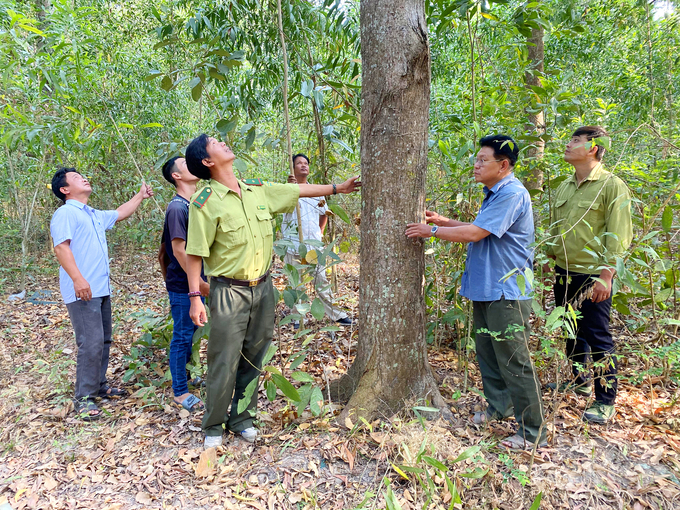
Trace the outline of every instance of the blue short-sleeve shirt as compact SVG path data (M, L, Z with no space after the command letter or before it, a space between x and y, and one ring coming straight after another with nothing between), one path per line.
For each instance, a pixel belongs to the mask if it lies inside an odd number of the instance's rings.
M531 299L532 289L528 280L523 294L520 290L516 280L517 273L504 280L506 275L516 268L522 273L528 268L533 271L533 257L534 227L532 207L529 193L519 180L510 174L497 183L490 189L484 187L485 196L480 211L473 224L487 231L491 234L478 242L469 243L468 247L466 265L461 284L461 295L473 301L495 301L504 298L508 300L524 300Z
M118 218L117 210L103 211L94 209L76 200L71 199L54 212L50 227L54 247L70 239L70 248L73 254L78 269L90 286L93 298L106 296L110 295L108 247L105 232L113 227ZM60 266L60 288L63 300L66 304L76 301L73 281L64 269Z

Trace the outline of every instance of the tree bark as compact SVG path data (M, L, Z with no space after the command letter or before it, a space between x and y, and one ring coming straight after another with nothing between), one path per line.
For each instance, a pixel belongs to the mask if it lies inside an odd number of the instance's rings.
M355 422L358 416L370 420L380 416L390 416L403 408L406 400L440 408L448 419L452 416L440 394L427 359L424 294L424 251L422 242L406 239L404 232L407 223L424 220L430 93L430 55L423 0L362 0L360 13L362 58L362 118L361 137L362 195L360 301L359 307L360 335L356 359L346 375L332 386L336 396L351 397L339 419L342 425L348 417Z
M541 77L544 71L544 28L532 28L531 35L527 40L528 57L530 62L529 67L525 73L525 85L529 90L531 86L541 86ZM533 142L533 146L526 151L525 160L529 166L529 174L524 182L526 189L542 189L544 177L542 167L542 161L544 153L545 142L541 139ZM527 112L529 123L526 127L528 134L541 137L545 132L545 122L543 110L536 112Z

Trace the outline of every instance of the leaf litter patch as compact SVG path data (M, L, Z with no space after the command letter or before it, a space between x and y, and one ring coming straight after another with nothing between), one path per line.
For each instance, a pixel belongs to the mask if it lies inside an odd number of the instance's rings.
M528 508L542 492L540 508L676 508L680 499L680 444L677 388L660 380L644 385L621 384L615 421L607 426L587 425L580 420L586 401L567 394L557 406L546 400L552 444L534 456L527 452L511 452L499 446L499 440L513 432L512 421L477 427L468 423L472 412L483 409L480 378L473 363L466 378L471 391L464 391L464 374L459 371L456 351L446 348L430 351L431 363L458 423L424 422L413 411L354 426L351 432L332 421L341 406L333 404L319 417L292 407L281 394L271 403L261 390L259 404L262 439L254 446L229 434L223 447L203 453L199 416L173 406L170 384L148 385L139 381L162 380L167 366L165 349L157 349L146 362L158 365L127 384L132 394L128 399L101 401L105 414L101 421L86 424L74 418L70 401L75 373L75 345L65 306L0 300L0 328L3 346L0 363L0 502L8 502L12 508L195 509L236 508L353 508L362 504L384 508L396 501L404 509L421 508L428 499L430 508ZM132 343L144 333L133 314L146 311L160 315L168 312L167 297L156 268L145 257L133 257L124 266L137 268L126 273L113 267L114 346L111 354L110 379L118 384L126 371ZM296 370L306 371L321 385L345 372L354 357L358 331L321 332L310 317L313 331L308 355ZM339 299L355 316L358 290L358 268L355 261L340 268ZM275 366L302 347L291 326L281 326L274 334L280 351L271 362ZM36 286L58 296L58 280L52 275L37 277ZM279 304L279 319L288 312Z

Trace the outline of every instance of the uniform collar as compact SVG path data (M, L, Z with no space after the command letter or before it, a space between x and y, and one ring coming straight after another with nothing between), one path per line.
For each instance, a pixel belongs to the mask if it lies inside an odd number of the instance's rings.
M70 205L75 207L79 209L83 209L87 210L86 208L86 204L74 199L67 199L65 203L66 205Z
M230 192L235 194L235 192L226 186L219 182L212 179L208 181L211 188L217 195L221 200L225 198ZM250 187L238 179L237 181L242 191L253 191Z
M482 189L487 197L490 193L496 193L505 186L509 184L514 178L514 173L512 172L499 181L490 189L486 186Z
M604 166L600 161L591 171L589 175L581 182L581 185L587 181L594 181L598 180L603 177L605 170ZM578 183L575 172L574 172L569 180L569 181L574 183L578 187Z

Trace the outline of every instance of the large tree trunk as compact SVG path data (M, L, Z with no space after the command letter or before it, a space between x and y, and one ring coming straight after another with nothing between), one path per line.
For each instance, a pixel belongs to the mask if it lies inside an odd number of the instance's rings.
M439 408L450 418L450 413L438 390L427 359L425 327L423 243L406 239L404 232L407 223L422 220L424 215L428 141L428 119L430 99L430 59L423 0L362 0L360 13L362 58L362 120L361 139L362 191L360 311L360 339L356 358L348 373L334 388L336 395L340 392L351 397L340 418L342 424L348 416L353 421L360 417L370 420L378 416L389 416L403 408L407 399Z
M530 62L529 67L525 73L525 85L528 89L532 86L541 86L541 77L544 71L544 45L543 41L544 33L544 28L532 28L531 35L527 40L527 45L528 57ZM543 185L543 177L542 162L545 144L543 140L538 140L533 142L534 146L529 148L526 152L525 159L529 166L529 173L524 184L527 189L541 189ZM535 136L542 136L545 132L545 122L543 110L535 113L528 112L529 123L526 127L528 133Z

